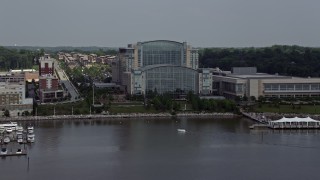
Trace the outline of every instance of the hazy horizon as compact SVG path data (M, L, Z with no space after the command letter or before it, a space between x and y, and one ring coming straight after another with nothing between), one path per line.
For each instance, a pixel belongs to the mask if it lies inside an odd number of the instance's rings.
M54 0L3 0L0 7L0 46L29 46L52 47L64 46L81 47L95 46L100 47L125 47L130 43L160 39L177 41L181 42L185 41L195 47L263 47L275 45L293 45L315 47L320 47L320 25L317 21L320 16L318 9L320 2L313 0L300 1L296 0L284 0L280 1L272 0L267 1L257 0L202 0L198 1L188 0L166 0L158 1L138 0L134 1L126 0L119 1L113 0L106 2L102 0Z

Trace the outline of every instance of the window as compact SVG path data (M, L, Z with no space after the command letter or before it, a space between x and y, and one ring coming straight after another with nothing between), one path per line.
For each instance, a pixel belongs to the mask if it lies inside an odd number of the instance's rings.
M272 84L271 86L271 90L276 91L280 90L279 89L279 84Z
M269 84L264 84L264 89L268 91L269 90L271 90L271 85Z
M302 85L300 84L296 84L295 87L296 92L298 90L302 90Z
M303 84L303 90L310 90L310 85L308 84Z
M311 84L311 90L319 90L319 84Z
M285 84L280 84L280 90L282 91L286 91L287 89L287 85Z
M292 84L287 84L287 90L289 91L293 91L294 89L294 85Z

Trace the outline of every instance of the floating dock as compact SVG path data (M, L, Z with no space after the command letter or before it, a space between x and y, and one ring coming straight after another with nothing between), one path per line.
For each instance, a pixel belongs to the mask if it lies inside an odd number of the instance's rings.
M28 154L25 152L21 153L10 153L4 154L0 154L0 157L15 156L25 156Z

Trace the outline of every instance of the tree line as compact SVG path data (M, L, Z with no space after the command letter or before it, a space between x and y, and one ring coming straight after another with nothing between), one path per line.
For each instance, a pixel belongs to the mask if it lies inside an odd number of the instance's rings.
M276 45L271 47L257 48L207 48L200 50L200 67L207 68L211 68L218 67L223 70L231 70L232 67L240 67L253 66L257 67L258 71L260 72L272 74L278 73L282 75L294 76L307 77L320 77L320 48L315 48L295 46L286 46Z
M11 69L28 69L32 68L33 65L38 63L38 58L44 54L44 52L40 50L32 51L22 49L18 50L14 49L8 49L0 46L0 70L7 71Z
M140 101L144 101L146 109L150 109L152 107L158 111L172 111L170 112L183 111L184 109L184 104L190 106L187 111L194 111L199 112L203 111L208 112L231 112L238 113L238 108L235 102L231 100L223 99L202 99L197 95L191 92L186 95L186 101L178 101L175 99L173 94L167 93L162 94L158 94L154 91L150 91L145 95L127 95L127 99L131 100Z

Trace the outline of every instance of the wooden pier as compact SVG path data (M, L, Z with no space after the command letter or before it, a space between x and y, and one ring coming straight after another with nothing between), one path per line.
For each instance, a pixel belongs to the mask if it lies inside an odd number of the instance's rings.
M10 153L4 154L0 154L0 157L15 156L25 156L28 154L25 152L21 153Z

